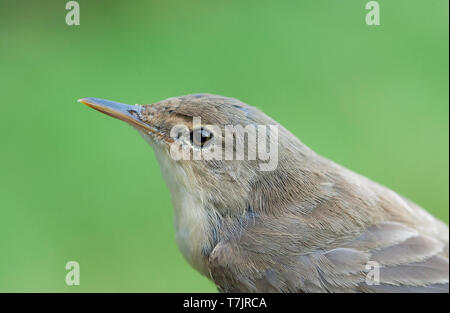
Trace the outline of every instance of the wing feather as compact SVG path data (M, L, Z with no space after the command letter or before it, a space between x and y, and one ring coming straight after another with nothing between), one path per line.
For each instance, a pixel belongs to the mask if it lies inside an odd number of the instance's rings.
M210 266L211 276L222 291L233 292L392 292L448 292L449 272L448 258L444 254L444 244L437 240L420 234L415 230L397 222L386 222L369 228L362 234L355 237L342 247L326 250L318 250L304 255L280 250L278 255L254 252L262 249L246 249L237 241L221 242L213 251L210 257ZM369 261L379 265L379 281L371 282L365 281L370 268Z

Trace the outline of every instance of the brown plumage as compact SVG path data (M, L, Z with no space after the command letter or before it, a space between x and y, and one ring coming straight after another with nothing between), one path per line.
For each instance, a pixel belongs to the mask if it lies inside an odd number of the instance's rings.
M80 101L98 110L119 118L134 126L153 147L172 196L175 213L175 222L177 242L183 254L191 265L204 275L214 281L220 291L227 292L448 292L449 267L448 260L448 227L415 204L387 188L336 164L316 154L280 125L258 110L235 99L205 94L199 94L168 99L154 104L139 106L130 106L93 98L85 98ZM177 140L169 133L176 124L184 124L192 131L192 117L201 117L202 125L212 124L223 130L225 125L278 125L278 165L273 171L260 171L258 165L261 160L173 160L169 152L170 143ZM379 281L375 284L367 283L368 264L379 264ZM202 149L192 144L191 150ZM215 132L213 138L219 138L220 134Z

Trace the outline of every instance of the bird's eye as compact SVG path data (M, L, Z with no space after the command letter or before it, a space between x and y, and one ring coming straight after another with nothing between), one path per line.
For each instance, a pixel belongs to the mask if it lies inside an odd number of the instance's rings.
M191 144L195 145L199 147L202 147L206 144L213 138L213 133L206 129L202 127L202 128L195 129L190 132L190 138Z

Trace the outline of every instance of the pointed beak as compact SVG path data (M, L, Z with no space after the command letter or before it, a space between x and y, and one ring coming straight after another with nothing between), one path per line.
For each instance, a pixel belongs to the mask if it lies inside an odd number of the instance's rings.
M138 105L130 105L98 98L83 98L78 100L78 102L82 103L92 108L105 114L126 122L133 126L149 131L156 134L161 135L157 128L151 126L141 121L140 116L141 111L142 107Z

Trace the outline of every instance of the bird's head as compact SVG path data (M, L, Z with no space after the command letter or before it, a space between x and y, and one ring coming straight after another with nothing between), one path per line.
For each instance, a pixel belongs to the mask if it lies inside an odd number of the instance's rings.
M126 122L136 128L154 149L164 177L173 194L181 189L197 194L205 205L211 205L222 214L235 214L247 209L249 196L256 181L262 176L267 177L272 172L277 170L279 158L296 153L295 148L300 143L297 139L266 115L257 109L232 98L208 94L196 94L171 98L156 103L144 105L129 105L96 98L83 98L78 101L101 112Z

